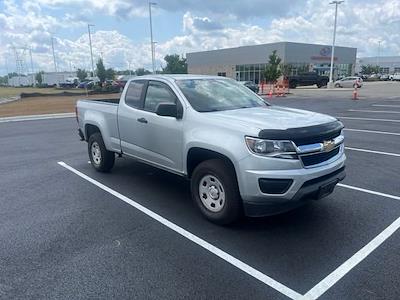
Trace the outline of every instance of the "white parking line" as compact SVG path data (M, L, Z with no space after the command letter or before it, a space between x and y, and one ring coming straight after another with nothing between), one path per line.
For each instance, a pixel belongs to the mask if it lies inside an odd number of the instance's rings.
M27 121L38 120L53 119L66 118L75 117L75 113L60 113L58 114L52 114L32 115L20 116L12 117L8 117L0 118L0 123L11 122Z
M374 104L371 106L380 107L389 107L400 108L400 105L393 105L379 104Z
M364 152L378 154L391 156L400 157L400 154L396 153L385 152L372 150L367 149L363 149L350 147L345 147L346 150L350 150L355 151Z
M380 134L389 135L393 135L400 136L400 133L389 132L383 131L366 130L359 129L345 128L343 129L346 131L362 132L369 133Z
M110 194L116 197L137 209L148 216L184 237L198 245L232 265L237 268L274 289L279 292L292 299L300 299L302 295L252 267L243 262L204 240L157 214L131 199L108 187L84 174L63 162L58 162L58 164Z
M346 117L340 116L336 118L343 119L349 119L358 120L375 121L392 122L400 122L400 120L388 119L382 119L368 118L352 117Z
M317 299L328 290L370 254L377 248L394 233L400 228L400 218L398 218L382 232L356 253L321 281L304 295L302 299ZM397 200L400 200L400 197L388 194L378 192L353 186L343 184L339 183L338 186L363 192L375 195L389 198Z
M370 190L357 187L343 184L339 183L338 182L337 186L343 187L345 188L359 191L371 194L384 197L389 198L396 200L400 200L400 197L398 196L387 194Z
M386 240L396 232L400 227L400 218L398 218L389 226L382 232L365 246L356 253L326 277L310 290L306 293L302 299L317 299L327 291L363 260L377 248Z
M400 114L400 111L383 111L367 110L360 110L354 109L350 109L347 111L353 112L357 112L374 113L387 113L396 114Z

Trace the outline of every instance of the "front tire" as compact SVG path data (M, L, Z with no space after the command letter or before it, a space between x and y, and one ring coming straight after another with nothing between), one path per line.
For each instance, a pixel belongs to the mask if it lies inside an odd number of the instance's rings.
M231 165L224 161L219 159L212 159L200 163L195 169L191 181L191 189L192 197L197 206L198 206L204 217L216 224L225 225L235 222L241 217L243 208L236 177L235 171Z
M115 159L115 153L107 150L100 132L96 132L89 137L88 144L88 152L91 163L95 170L101 172L109 172L114 165Z

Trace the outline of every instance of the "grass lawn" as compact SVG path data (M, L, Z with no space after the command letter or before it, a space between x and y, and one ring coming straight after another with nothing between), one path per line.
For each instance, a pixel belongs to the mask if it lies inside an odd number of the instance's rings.
M83 98L91 99L110 98L119 98L120 94L105 94L103 95L93 95L88 97L84 96L57 96L35 97L25 98L8 103L0 104L0 117L6 117L28 115L46 114L59 113L67 113L75 111L75 105L77 100Z
M10 97L12 96L16 96L22 93L31 93L36 92L50 94L59 93L64 91L65 90L60 89L50 88L43 88L23 87L19 88L11 87L0 87L0 98ZM66 91L70 92L74 92L81 93L86 91L83 89L67 89Z

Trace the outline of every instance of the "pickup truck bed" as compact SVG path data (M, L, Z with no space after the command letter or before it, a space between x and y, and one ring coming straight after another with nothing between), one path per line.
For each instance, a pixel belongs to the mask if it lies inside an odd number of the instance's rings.
M111 139L105 139L105 143L107 148L118 153L121 152L119 138L119 132L117 118L118 107L119 103L119 99L83 99L79 101L79 105L80 113L82 113L81 118L85 120L101 122L101 132L103 136L109 136ZM96 122L91 124L97 124ZM101 116L101 119L98 118Z

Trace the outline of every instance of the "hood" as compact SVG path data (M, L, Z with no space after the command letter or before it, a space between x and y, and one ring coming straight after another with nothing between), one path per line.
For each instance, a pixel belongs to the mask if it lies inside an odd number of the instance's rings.
M264 129L274 129L281 130L318 125L331 122L336 120L336 118L326 115L309 111L290 108L277 106L271 105L273 106L248 108L215 112L205 113L211 118L216 119L220 122L225 123L229 126L233 124L240 125L247 127L255 127L261 130Z

